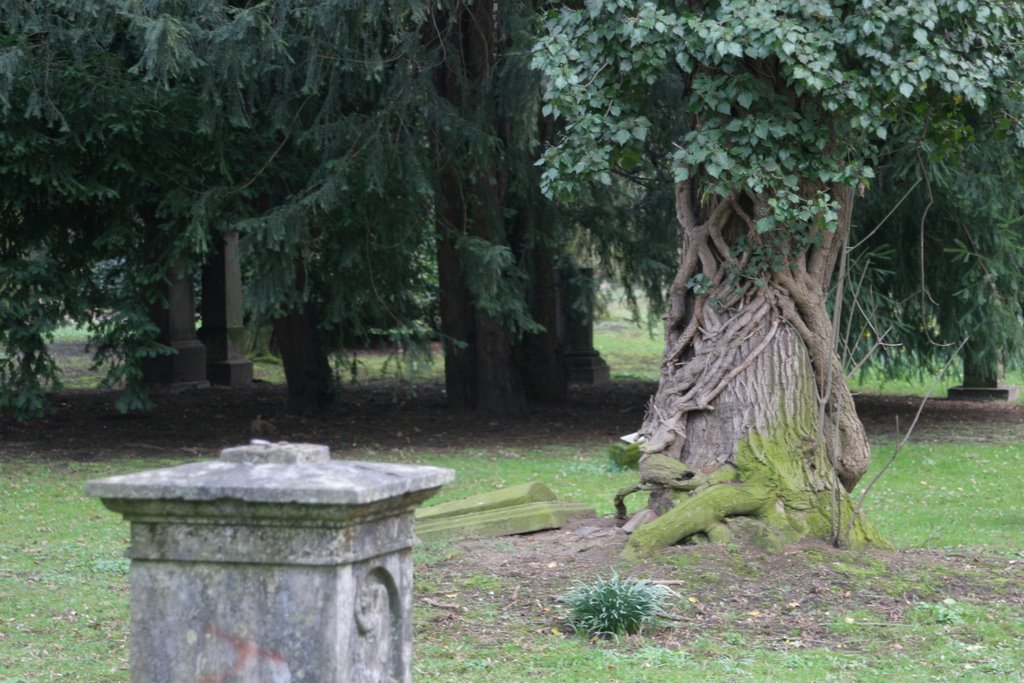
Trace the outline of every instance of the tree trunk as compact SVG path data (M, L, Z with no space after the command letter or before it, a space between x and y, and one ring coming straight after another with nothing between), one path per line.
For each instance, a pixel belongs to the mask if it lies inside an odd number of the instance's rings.
M833 195L844 199L838 230L799 243L818 246L770 245L790 254L774 267L741 276L756 250L764 250L769 236L759 235L751 215L765 215L765 209L749 198L738 198L700 207L688 181L677 186L677 213L684 237L679 269L671 290L660 382L641 429L641 479L652 490L650 506L661 517L639 528L631 538L625 554L637 557L694 535L725 538L736 517L753 517L763 522L760 533L782 542L808 534L859 545L885 543L864 519L850 520L854 510L847 493L865 472L871 454L832 342L832 324L826 311L826 293L849 227L852 194L846 189L833 189ZM678 469L676 477L665 476L665 467Z
M510 341L503 322L485 314L476 307L462 272L463 265L456 244L461 231L454 227L463 225L466 209L458 180L445 171L442 175L442 196L438 198L438 259L441 318L441 331L444 338L446 392L449 403L457 408L476 409L495 415L520 415L526 411L526 401L522 383L513 364ZM474 233L480 233L488 224L479 220L471 226Z
M297 305L273 320L274 336L282 358L288 390L287 411L292 414L303 415L315 414L332 400L332 374L328 359L319 341L318 320L313 303L306 302ZM302 292L304 285L305 273L303 264L297 266L296 290Z
M520 343L515 346L514 352L515 364L519 371L526 395L531 400L552 403L564 401L567 395L567 378L562 347L558 337L558 295L554 261L549 251L541 246L537 246L531 252L531 284L530 309L532 318L545 329L540 332L526 333Z
M974 388L998 388L1004 377L1004 370L999 358L1000 354L989 349L985 349L983 344L973 344L969 340L961 352L963 363L963 377L962 386Z
M503 321L485 313L475 303L475 294L467 285L458 242L461 236L473 236L495 245L508 244L505 214L509 188L500 149L479 143L488 154L471 153L467 130L439 129L435 147L440 179L436 210L442 333L445 347L445 381L448 400L454 406L497 415L520 415L527 409L523 382L513 361L512 340ZM446 36L447 59L437 70L435 78L439 94L466 118L466 129L484 122L482 134L497 134L498 119L494 80L501 34L494 3L482 2L455 6L453 15L437 22L451 27Z

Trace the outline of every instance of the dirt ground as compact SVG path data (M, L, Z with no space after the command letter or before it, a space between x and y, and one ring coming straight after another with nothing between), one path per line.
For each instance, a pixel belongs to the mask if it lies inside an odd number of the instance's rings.
M744 544L674 546L656 560L623 567L618 558L627 537L611 519L577 519L562 529L506 538L463 541L453 546L442 562L416 570L427 575L427 593L418 595L417 609L430 609L428 619L451 636L466 628L465 637L481 638L480 623L463 615L476 609L499 609L502 615L493 634L496 643L507 636L500 622L513 618L546 634L571 631L562 609L552 601L576 581L607 575L613 566L624 574L662 584L673 592L667 627L655 629L644 636L673 651L711 632L737 632L745 642L771 648L830 647L848 651L858 650L857 635L843 630L843 625L894 626L912 621L909 611L953 597L959 603L985 605L999 602L1024 612L1024 561L974 554L920 550L847 552L810 539L788 547L779 553L767 553ZM483 574L501 580L500 598L465 579ZM915 648L914 639L905 637L895 648Z
M621 381L594 387L574 387L566 404L535 406L521 418L493 418L447 408L441 383L398 384L378 381L344 386L335 404L317 417L298 417L285 414L286 395L284 386L258 383L247 389L210 388L154 397L156 407L149 415L120 415L113 407L117 392L93 390L64 391L50 396L51 416L22 424L0 416L0 458L26 456L48 459L89 460L125 453L165 455L171 452L213 456L222 447L244 443L254 436L268 439L325 443L338 455L353 451L407 448L447 450L464 448L512 447L567 443L612 443L620 436L635 431L642 421L645 406L656 385L645 381ZM1024 441L1024 405L962 402L934 399L928 402L914 430L913 441ZM910 397L863 395L857 397L858 410L873 441L893 441L912 424L921 399Z

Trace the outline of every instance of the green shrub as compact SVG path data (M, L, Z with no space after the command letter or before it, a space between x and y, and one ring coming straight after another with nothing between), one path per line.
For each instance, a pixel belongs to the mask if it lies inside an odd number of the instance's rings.
M606 636L635 633L663 612L662 606L669 593L668 589L646 580L622 580L616 572L609 579L598 579L590 583L578 583L562 597L568 603L570 611L569 622L578 633Z

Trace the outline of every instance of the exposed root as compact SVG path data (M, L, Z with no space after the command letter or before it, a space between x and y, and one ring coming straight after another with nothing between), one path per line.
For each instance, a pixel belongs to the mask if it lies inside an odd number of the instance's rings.
M772 503L773 497L767 487L757 484L715 484L694 494L666 513L654 520L639 527L631 535L622 556L631 560L642 559L695 534L702 533L710 538L722 536L721 524L729 517L739 515L764 516L763 509Z

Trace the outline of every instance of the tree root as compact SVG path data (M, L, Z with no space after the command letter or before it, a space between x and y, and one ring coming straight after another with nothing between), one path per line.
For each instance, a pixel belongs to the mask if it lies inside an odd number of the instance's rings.
M722 524L728 517L742 515L765 517L775 498L767 486L751 483L710 485L694 493L660 517L636 529L630 538L622 554L625 559L636 560L651 556L661 550L695 534L702 533L713 539L723 538Z

